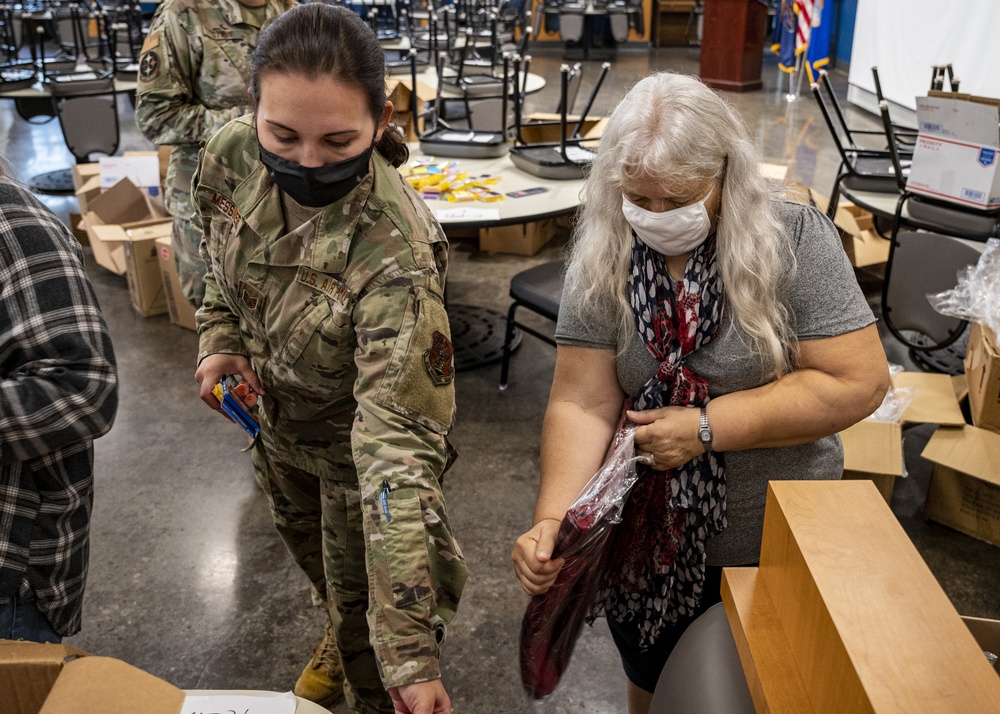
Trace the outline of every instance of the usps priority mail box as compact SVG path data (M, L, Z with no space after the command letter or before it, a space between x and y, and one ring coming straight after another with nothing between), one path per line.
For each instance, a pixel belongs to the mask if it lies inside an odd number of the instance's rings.
M917 99L919 134L915 148L907 186L910 191L977 209L992 209L1000 206L1000 110L994 101L961 95L960 99L931 96Z

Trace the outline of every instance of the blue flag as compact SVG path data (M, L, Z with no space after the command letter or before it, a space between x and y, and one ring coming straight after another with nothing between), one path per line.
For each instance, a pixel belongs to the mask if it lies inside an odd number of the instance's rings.
M781 7L775 29L775 34L771 48L778 56L778 65L781 70L787 73L793 72L795 68L796 44L796 36L798 19L794 10L795 0L782 0Z
M833 0L817 0L814 11L818 10L819 17L814 19L808 43L805 66L810 82L815 82L819 70L829 64L831 44L831 31L833 23Z

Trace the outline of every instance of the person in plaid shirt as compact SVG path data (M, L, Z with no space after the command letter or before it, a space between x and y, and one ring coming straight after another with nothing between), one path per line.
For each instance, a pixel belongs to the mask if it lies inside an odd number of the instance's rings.
M66 227L32 195L0 172L0 638L56 642L79 631L89 552L89 526L93 496L93 440L110 430L117 410L117 371L109 334L84 267L82 249Z

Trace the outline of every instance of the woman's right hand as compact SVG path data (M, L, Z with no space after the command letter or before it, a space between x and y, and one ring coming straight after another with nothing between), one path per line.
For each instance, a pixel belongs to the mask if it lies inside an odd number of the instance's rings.
M195 378L200 384L200 399L214 410L221 412L221 404L213 393L214 386L220 382L223 376L231 374L238 374L248 383L255 393L263 396L264 393L257 376L247 358L243 355L229 354L213 354L204 358L199 365L195 374Z
M544 593L553 585L566 560L560 558L553 560L551 556L561 521L556 519L545 519L540 521L530 530L518 538L511 555L515 572L525 592L532 596Z

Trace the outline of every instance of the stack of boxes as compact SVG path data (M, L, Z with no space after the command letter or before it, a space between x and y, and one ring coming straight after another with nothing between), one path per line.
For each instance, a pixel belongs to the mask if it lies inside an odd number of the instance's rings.
M126 275L132 305L140 315L147 317L169 313L172 323L195 330L194 309L183 296L178 279L170 242L172 219L165 213L162 203L162 186L166 171L169 146L159 152L128 152L122 157L111 157L98 163L77 165L73 167L74 188L80 207L80 214L70 214L70 227L81 243L90 246L98 265L117 275Z

